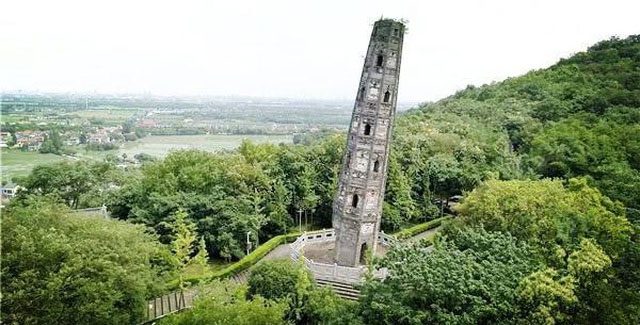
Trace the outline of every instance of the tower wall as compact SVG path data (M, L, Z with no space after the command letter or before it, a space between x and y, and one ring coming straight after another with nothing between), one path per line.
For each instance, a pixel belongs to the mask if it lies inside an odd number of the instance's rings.
M376 21L372 32L363 68L348 134L347 145L339 181L338 192L334 200L332 221L336 234L336 261L339 265L354 266L360 264L367 249L376 250L377 237L380 227L381 216L387 172L390 138L395 113L404 30L404 23L389 19Z

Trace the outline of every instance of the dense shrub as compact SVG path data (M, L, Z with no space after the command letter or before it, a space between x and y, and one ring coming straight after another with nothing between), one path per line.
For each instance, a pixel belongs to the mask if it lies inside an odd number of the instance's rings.
M11 206L2 214L2 323L10 324L130 324L139 322L144 315L146 300L159 292L166 273L172 269L168 250L159 245L155 237L146 233L142 227L119 221L105 220L98 216L73 215L65 208L40 199L38 203L32 200L27 207Z

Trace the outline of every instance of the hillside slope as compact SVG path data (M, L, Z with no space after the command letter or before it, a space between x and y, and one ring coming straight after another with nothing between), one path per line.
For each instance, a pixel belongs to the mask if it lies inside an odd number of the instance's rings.
M394 149L385 210L386 223L394 223L393 218L404 219L431 213L433 208L428 201L435 197L445 197L473 189L482 180L489 178L505 179L551 177L567 179L582 176L608 196L623 203L632 216L640 206L640 34L623 39L612 38L545 69L532 71L522 76L479 87L470 86L452 96L437 102L426 104L401 116L397 120L394 138Z

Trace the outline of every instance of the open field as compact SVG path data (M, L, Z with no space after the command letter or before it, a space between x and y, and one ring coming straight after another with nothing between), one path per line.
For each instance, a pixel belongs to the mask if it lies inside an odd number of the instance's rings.
M109 108L104 108L102 109L98 109L82 110L73 112L68 114L76 115L82 118L89 119L102 119L110 121L125 121L133 115L140 111L137 109Z
M2 176L2 181L9 181L12 177L28 175L35 165L46 164L66 160L68 159L66 158L52 154L41 154L37 152L25 152L18 150L14 150L2 149L0 152L0 169Z
M243 139L248 139L257 143L292 143L292 135L184 135L180 136L149 136L134 142L128 142L118 152L118 154L126 153L129 157L139 153L144 153L159 157L165 157L171 150L188 149L197 149L209 151L226 150L234 149L239 146Z
M257 143L292 143L292 135L185 135L183 136L149 136L134 142L127 142L119 150L103 151L91 151L79 150L77 157L81 159L87 159L101 161L109 154L121 155L125 152L129 157L139 153L145 153L160 158L166 156L171 150L188 149L197 149L209 151L230 150L238 147L243 139L249 139ZM37 152L25 152L17 150L2 149L0 168L3 181L9 181L12 177L28 175L33 168L38 165L51 163L70 159L52 154L41 154Z

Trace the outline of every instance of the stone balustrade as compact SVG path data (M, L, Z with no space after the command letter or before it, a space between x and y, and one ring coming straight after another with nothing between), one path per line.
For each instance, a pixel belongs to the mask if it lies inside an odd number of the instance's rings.
M363 278L367 271L367 266L350 267L337 265L336 263L331 264L316 262L305 257L303 251L305 245L317 243L335 241L335 231L331 229L318 230L320 231L305 232L292 243L290 245L291 252L290 257L295 261L302 260L305 265L312 273L316 279L326 280L354 284L361 283ZM392 235L388 235L381 231L376 237L381 245L388 246L392 245L397 240ZM385 278L387 275L387 268L375 269L372 275L376 278Z

